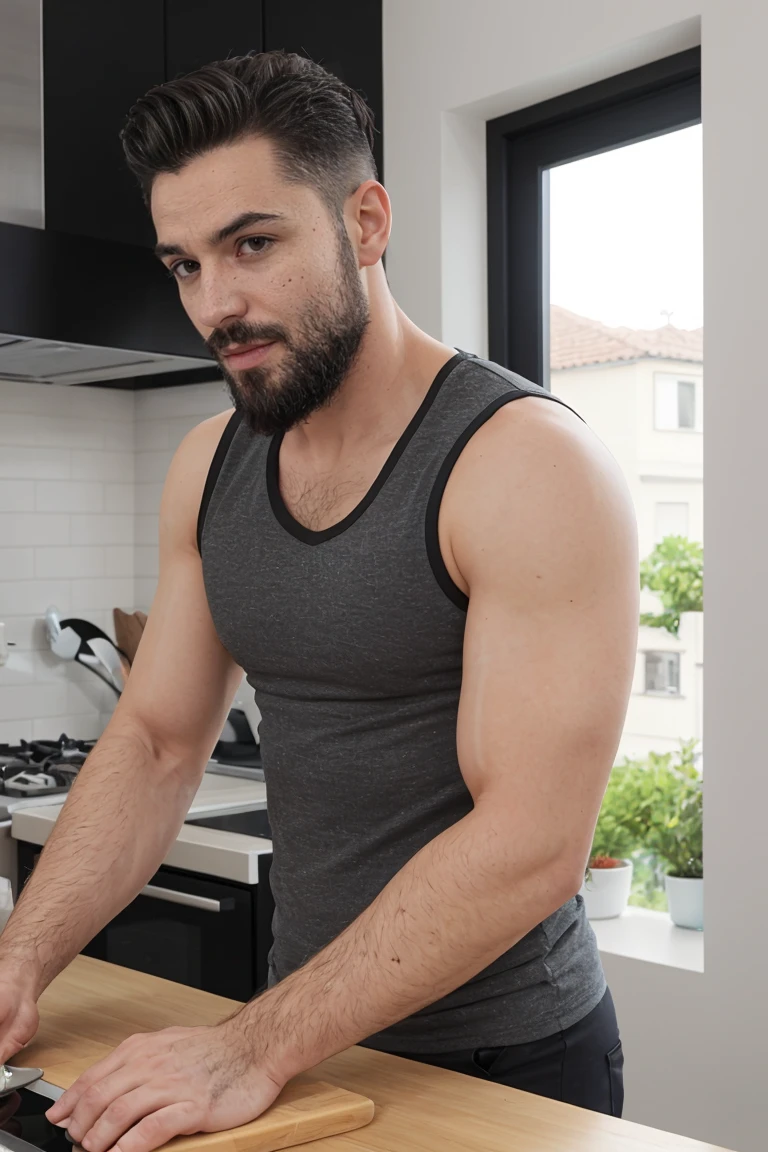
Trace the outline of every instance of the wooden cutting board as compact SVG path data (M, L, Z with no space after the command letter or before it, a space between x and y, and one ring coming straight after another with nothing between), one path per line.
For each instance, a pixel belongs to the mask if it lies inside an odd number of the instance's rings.
M46 1082L67 1089L83 1071L109 1053L121 1041L134 1033L174 1026L192 1026L218 1023L237 1007L237 1003L82 956L46 990L40 1001L41 1026L35 1040L13 1061L14 1065L43 1067ZM208 1149L218 1152L270 1152L361 1128L373 1118L374 1106L371 1099L307 1075L291 1081L273 1104L259 1119L235 1129L216 1133L178 1137L164 1147L181 1152ZM154 996L147 1001L147 981L152 981Z

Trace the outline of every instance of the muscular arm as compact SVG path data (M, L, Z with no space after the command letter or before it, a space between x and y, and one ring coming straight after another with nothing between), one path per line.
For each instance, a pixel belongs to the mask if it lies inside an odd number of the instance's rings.
M197 511L207 469L227 417L226 412L193 430L178 449L165 482L160 513L160 579L133 667L114 713L80 772L37 865L0 940L0 969L27 973L34 998L103 925L135 897L160 864L186 815L242 674L218 640L209 615L194 536ZM14 1050L14 1036L0 1036L0 1059L7 1059Z
M474 811L423 848L344 932L303 967L234 1016L230 1026L246 1034L256 1058L279 1082L427 1005L475 975L574 895L581 884L599 808L622 731L635 659L638 614L637 535L632 503L617 464L599 440L571 414L547 400L527 399L501 410L478 432L456 465L443 501L448 523L441 523L441 543L470 595L457 738L460 767L474 801Z

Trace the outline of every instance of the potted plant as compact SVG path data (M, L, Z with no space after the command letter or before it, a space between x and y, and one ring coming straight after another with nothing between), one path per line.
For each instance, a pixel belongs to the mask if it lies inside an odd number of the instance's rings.
M632 762L626 761L614 767L606 791L594 834L592 848L584 882L580 891L590 920L617 918L626 910L632 885L633 866L630 856L638 846L633 796Z
M692 762L682 758L680 765L671 768L665 765L665 772L673 772L675 788L666 790L671 802L666 809L656 809L646 839L646 844L664 864L666 869L665 882L671 919L680 927L698 930L703 930L703 789L702 780Z

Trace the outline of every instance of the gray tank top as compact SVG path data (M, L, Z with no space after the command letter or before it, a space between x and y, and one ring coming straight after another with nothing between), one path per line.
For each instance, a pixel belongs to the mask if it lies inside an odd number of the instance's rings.
M263 718L259 729L273 839L274 943L269 957L273 980L280 980L307 961L348 926L419 849L472 810L457 758L456 731L467 598L452 580L441 558L437 530L440 500L453 465L474 432L502 405L533 394L564 403L542 388L493 363L459 351L440 371L367 494L350 514L328 529L313 532L294 519L281 498L277 473L281 436L255 436L234 412L213 457L200 508L198 534L205 588L217 636L246 675ZM439 1001L367 1039L368 1047L423 1054L529 1042L574 1025L599 1003L606 986L596 942L581 898L576 896L475 977Z

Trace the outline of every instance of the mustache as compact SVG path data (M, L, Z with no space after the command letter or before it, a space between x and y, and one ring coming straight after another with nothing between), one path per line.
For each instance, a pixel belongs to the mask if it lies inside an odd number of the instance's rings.
M225 348L231 345L244 345L255 343L282 340L286 341L286 335L283 329L277 326L267 326L251 324L244 321L238 320L226 327L214 329L205 342L208 349L215 356Z

